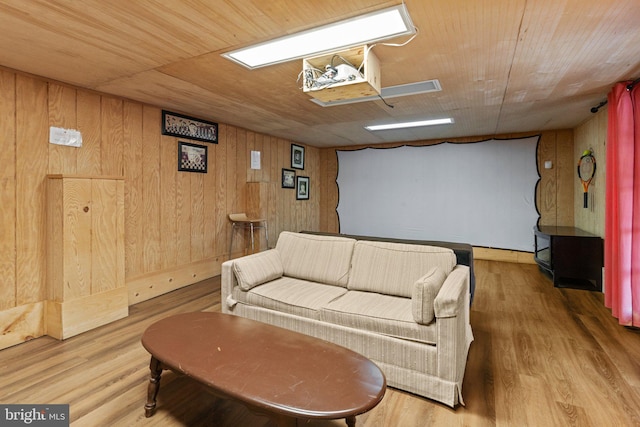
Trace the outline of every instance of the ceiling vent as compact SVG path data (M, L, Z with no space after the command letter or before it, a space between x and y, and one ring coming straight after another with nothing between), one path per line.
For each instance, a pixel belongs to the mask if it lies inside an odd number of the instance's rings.
M387 99L405 96L441 91L442 89L438 79L433 79L420 82L406 84L387 87L381 89L380 95L383 99ZM325 102L314 98L311 101L323 107L349 104L362 102L379 100L380 96L375 95L370 96L348 99Z

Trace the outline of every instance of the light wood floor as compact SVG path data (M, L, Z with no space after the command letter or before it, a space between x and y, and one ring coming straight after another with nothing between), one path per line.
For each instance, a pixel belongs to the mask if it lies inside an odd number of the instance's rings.
M455 409L390 388L381 404L368 413L357 417L358 426L372 427L453 426L640 426L640 332L620 327L603 305L601 294L587 291L554 288L549 279L540 273L535 265L475 261L477 285L471 320L475 338L470 350L463 390L466 406ZM250 413L239 404L217 399L189 379L169 373L164 373L158 401L158 411L151 419L144 418L149 356L140 344L140 335L152 322L175 313L200 310L215 311L220 309L219 278L214 278L131 307L130 317L62 342L46 337L0 351L0 403L69 403L73 426L130 426L134 425L256 427L273 426L269 419ZM345 426L343 421L298 423L307 426Z

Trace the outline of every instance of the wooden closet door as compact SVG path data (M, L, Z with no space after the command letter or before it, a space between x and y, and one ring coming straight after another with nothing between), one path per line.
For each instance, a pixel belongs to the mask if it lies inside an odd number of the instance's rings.
M83 297L91 294L92 268L92 253L91 249L93 208L92 203L92 184L90 179L79 179L72 178L62 180L62 193L56 196L61 197L63 202L63 220L61 261L63 265L63 283L58 283L54 286L62 287L62 301Z
M124 284L118 283L118 256L117 252L120 248L118 242L118 215L119 205L117 196L118 182L114 180L95 180L91 183L92 199L100 202L93 204L91 219L92 223L91 254L92 273L91 288L91 293L94 294L114 289Z
M48 236L47 267L47 296L45 315L46 334L59 339L63 339L127 316L128 312L128 294L125 283L124 264L124 181L122 177L97 177L74 175L50 175L48 180L47 211Z

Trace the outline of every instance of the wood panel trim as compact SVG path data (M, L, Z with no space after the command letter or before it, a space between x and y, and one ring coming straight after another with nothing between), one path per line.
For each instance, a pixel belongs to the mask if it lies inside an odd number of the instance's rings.
M44 311L44 301L22 305L6 310L0 311L0 350L15 345L19 344L44 335L43 315Z
M125 176L111 175L101 175L79 174L47 174L46 177L50 179L91 179L114 180L125 180Z
M221 265L225 258L219 257L214 257L197 261L190 264L144 275L127 280L127 286L129 298L129 305L133 305L141 302L211 277L221 274Z
M46 300L44 314L45 320L45 334L58 339L66 339L84 332L128 316L128 293L125 287L115 289L63 302Z
M529 252L499 249L480 247L473 247L473 252L474 260L485 260L506 262L530 264L535 264L533 253Z

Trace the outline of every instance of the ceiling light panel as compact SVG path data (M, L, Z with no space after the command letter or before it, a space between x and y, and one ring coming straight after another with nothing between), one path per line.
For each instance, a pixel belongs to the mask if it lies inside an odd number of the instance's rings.
M224 57L251 69L257 68L347 48L359 45L368 44L404 35L415 34L415 28L404 4L384 9L310 30L297 33L223 54Z
M406 122L386 124L375 125L365 126L365 129L372 131L387 130L408 128L415 127L430 126L444 124L451 124L454 122L452 118L444 118L440 119L436 119Z

